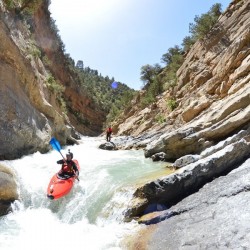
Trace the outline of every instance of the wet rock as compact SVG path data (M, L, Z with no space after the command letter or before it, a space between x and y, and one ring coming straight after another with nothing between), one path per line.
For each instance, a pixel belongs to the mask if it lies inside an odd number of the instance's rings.
M117 148L115 144L116 143L110 142L106 142L102 144L98 147L101 149L108 150L117 150Z
M250 158L245 163L225 176L219 178L207 184L196 193L184 199L176 205L165 211L144 218L141 222L148 225L157 223L157 229L151 234L151 238L146 244L148 248L152 250L161 249L249 249L250 245L249 236L250 227L247 218L250 218L250 205L249 207L250 191L249 183L250 177Z
M4 215L5 214L10 210L10 206L12 202L18 199L17 183L16 185L16 183L14 174L10 169L3 165L0 165L0 216Z
M134 196L146 199L147 202L133 209L129 208L127 214L130 217L142 215L141 211L144 211L149 204L156 203L164 204L168 207L178 202L192 193L195 192L205 184L218 177L227 173L236 167L250 156L250 144L243 139L238 142L236 142L227 146L223 149L207 157L190 164L167 176L146 184L135 191Z
M181 168L191 163L198 161L200 158L201 160L201 156L199 155L186 155L178 159L173 163L173 167L177 169L177 168Z
M157 153L155 154L151 157L153 161L166 161L166 154L163 152L159 152L161 153Z

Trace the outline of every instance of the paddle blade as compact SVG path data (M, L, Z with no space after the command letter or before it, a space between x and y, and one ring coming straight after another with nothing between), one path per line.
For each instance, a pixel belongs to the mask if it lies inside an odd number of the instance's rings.
M58 151L59 153L61 149L60 143L53 137L50 141L50 144L53 148L54 149Z

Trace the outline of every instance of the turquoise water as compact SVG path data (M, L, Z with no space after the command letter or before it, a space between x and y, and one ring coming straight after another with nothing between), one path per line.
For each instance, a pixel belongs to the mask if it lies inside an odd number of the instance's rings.
M65 154L69 148L74 154L74 158L78 160L81 167L79 181L74 186L70 194L61 199L53 201L46 198L46 191L49 181L53 174L59 170L60 166L55 162L62 158L57 151L53 150L46 154L35 153L17 160L0 162L10 167L15 171L19 185L20 200L13 204L14 212L0 219L0 250L7 250L23 249L27 250L42 249L58 249L62 250L71 248L84 249L126 249L122 244L124 239L139 230L142 226L133 221L129 223L123 223L123 214L137 185L152 177L163 173L165 164L161 163L154 163L149 159L145 159L142 151L129 150L107 151L98 149L98 145L104 142L103 139L83 137L80 145L63 148L61 153Z

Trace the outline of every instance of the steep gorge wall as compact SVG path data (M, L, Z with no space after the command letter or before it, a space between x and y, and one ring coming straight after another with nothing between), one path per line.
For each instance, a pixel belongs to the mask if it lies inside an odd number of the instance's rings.
M133 145L145 148L145 156L170 162L175 162L171 165L176 169L173 173L159 178L138 187L132 200L129 204L126 216L130 218L137 218L145 214L148 207L158 204L168 208L180 203L187 197L192 196L195 192L199 197L201 188L205 185L222 176L230 175L233 171L238 171L239 166L250 159L250 21L250 0L235 0L230 5L226 11L219 19L217 24L205 38L193 45L180 69L177 71L178 83L171 93L177 100L178 106L173 112L167 113L167 122L154 130L137 137L127 139L125 147L129 148ZM161 218L152 213L145 217L144 224L157 223L172 216L179 215L179 211L173 213L167 209ZM159 111L159 105L161 99L160 96L158 102L143 111L147 114ZM224 189L232 188L229 181ZM233 187L231 191L237 193ZM128 119L137 119L133 116ZM213 226L217 222L213 220ZM197 238L196 234L191 237ZM156 206L154 212L158 210ZM239 206L236 211L240 211Z
M54 43L57 39L56 34L51 30L50 17L50 13L47 4L44 3L34 14L34 34L38 45L45 53L50 62L49 69L53 74L53 76L61 82L65 86L65 90L64 95L70 105L70 108L75 112L80 113L84 120L88 121L88 126L79 123L72 113L69 112L68 116L72 124L80 133L90 135L99 135L102 131L102 125L106 118L104 112L98 107L95 104L79 85L77 81L77 76L72 72L70 72L66 64L64 53L60 49L58 43Z
M233 1L227 10L219 19L217 23L210 33L202 40L196 43L188 54L183 64L177 73L178 80L178 84L174 91L179 107L169 116L174 120L173 124L178 129L171 130L170 133L166 133L153 145L148 146L145 153L147 157L159 151L167 152L167 159L176 159L186 154L195 153L199 153L206 148L236 133L241 129L249 127L250 117L250 8L250 4L249 0L243 0L241 1Z
M156 102L150 106L142 110L135 107L139 100L139 96L132 108L114 125L119 135L129 134L135 136L142 143L136 143L136 147L146 147L145 154L148 157L160 152L166 153L166 160L174 160L186 154L197 153L237 132L241 129L249 127L250 87L250 4L249 0L234 0L220 17L217 23L204 39L197 41L186 56L184 63L177 72L177 86L158 97ZM171 98L176 100L178 106L172 111L166 108L166 101ZM151 134L159 133L155 136L150 140L143 140L144 133ZM161 114L166 121L159 124L156 120L157 114Z
M0 23L0 34L1 38L0 51L0 61L1 81L0 88L1 115L0 120L1 144L1 154L0 158L15 158L31 151L38 150L44 151L45 147L44 144L48 142L52 129L50 122L52 123L54 119L59 121L57 123L63 123L63 119L59 115L46 100L43 95L43 89L42 80L39 75L39 71L35 68L35 62L25 58L13 39L14 35L18 35L22 38L21 32L17 31L16 23L6 20L7 16L1 11L1 19L10 22L8 27L4 21ZM50 121L42 114L50 112Z
M38 150L44 152L48 150L51 136L56 136L62 144L76 142L75 132L77 131L86 135L96 135L100 133L102 128L102 123L105 118L105 114L95 106L91 100L82 90L72 74L66 66L64 54L56 45L58 44L55 32L51 29L50 20L50 15L48 9L48 1L41 1L42 4L36 8L31 18L32 27L28 26L21 14L13 10L7 10L1 0L0 2L0 41L0 102L1 106L0 125L0 159L10 159L19 157L25 154L32 153ZM57 100L57 96L50 91L46 83L47 79L50 74L65 87L64 98L73 112L64 113ZM45 65L42 60L41 56L36 54L37 48L49 61L49 65ZM89 123L85 124L81 123L74 114L79 113Z

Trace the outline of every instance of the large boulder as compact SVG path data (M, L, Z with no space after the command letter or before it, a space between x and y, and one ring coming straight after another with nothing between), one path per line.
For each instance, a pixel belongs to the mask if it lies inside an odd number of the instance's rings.
M183 200L169 209L162 212L156 212L147 217L141 219L141 223L150 224L159 223L156 225L148 226L146 231L142 231L140 237L147 240L144 243L147 249L155 250L158 249L250 249L249 233L250 227L248 221L250 214L250 208L249 204L250 194L249 182L250 178L250 158L238 168L234 170L227 175L216 179L206 185L197 192Z
M117 148L115 144L116 143L110 142L106 142L99 145L100 150L101 149L108 150L117 150Z
M15 180L15 176L13 172L10 169L3 165L0 165L0 216L4 215L5 214L9 211L10 211L10 206L12 202L18 199L18 194L17 185Z
M169 132L164 133L159 139L148 144L145 150L145 156L149 157L157 153L162 152L166 152L166 158L170 160L177 159L183 155L192 154L197 154L224 138L228 137L235 133L243 127L248 128L250 119L250 81L236 93L225 98L219 103L215 103L209 107L209 112L205 115L201 116L191 123L186 124L185 126L169 133Z
M179 169L174 173L146 184L136 190L134 194L135 199L141 201L137 204L136 202L132 201L133 206L128 209L126 213L126 217L135 217L143 215L147 207L151 204L157 203L158 204L163 204L168 207L178 202L185 197L196 191L205 184L217 177L227 173L236 167L250 156L250 143L243 139L231 144L220 150L208 156Z

